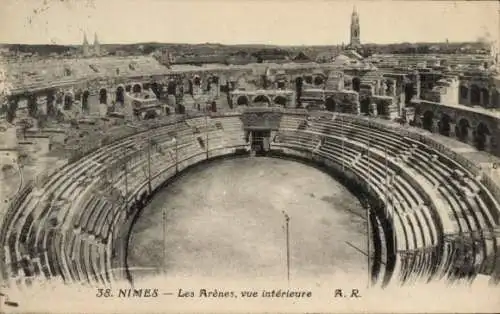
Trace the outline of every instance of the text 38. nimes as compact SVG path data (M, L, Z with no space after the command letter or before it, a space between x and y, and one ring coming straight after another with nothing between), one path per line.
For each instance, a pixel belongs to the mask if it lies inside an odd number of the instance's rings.
M113 297L124 298L154 298L165 295L175 296L179 298L312 298L312 292L303 290L278 289L266 290L230 291L232 290L210 289L200 289L194 290L178 289L176 294L172 293L162 292L157 289L119 289L115 290L109 289L97 289L96 297L113 298Z

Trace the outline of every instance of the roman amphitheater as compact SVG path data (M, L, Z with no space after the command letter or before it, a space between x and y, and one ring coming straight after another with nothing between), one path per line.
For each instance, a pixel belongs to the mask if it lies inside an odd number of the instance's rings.
M251 276L283 274L268 265L281 263L283 209L291 218L293 275L308 268L306 275L323 275L342 269L349 271L339 260L359 271L369 271L373 285L409 284L419 281L443 280L468 282L482 277L496 284L500 278L500 172L500 114L500 82L491 57L474 55L379 55L363 59L343 53L329 63L259 63L243 65L167 66L148 56L68 58L2 63L5 70L3 83L9 92L2 96L1 126L2 200L0 238L0 281L7 286L24 289L38 281L52 281L101 287L142 275L133 269L146 268L184 272L208 270L200 275L222 275L224 271L208 264L224 263L229 275L245 275L245 270L233 264L247 265ZM183 265L192 259L205 266ZM345 246L348 241L365 255Z

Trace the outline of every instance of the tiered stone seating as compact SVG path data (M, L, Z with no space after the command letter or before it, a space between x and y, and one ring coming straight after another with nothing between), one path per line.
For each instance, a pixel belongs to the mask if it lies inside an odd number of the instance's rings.
M424 151L396 131L383 130L376 124L371 127L366 119L357 120L343 115L334 115L326 113L325 118L317 117L309 120L304 131L290 133L279 139L285 143L272 144L278 147L294 147L314 151L315 144L305 144L301 139L305 136L301 133L326 134L330 137L322 141L318 153L333 159L339 164L354 170L361 177L365 177L375 192L385 198L385 182L386 174L383 161L388 160L390 170L386 172L390 177L394 175L391 206L399 218L393 220L402 222L394 225L398 240L397 244L402 256L406 256L399 267L404 281L408 275L418 268L421 273L430 274L439 267L444 270L451 263L450 258L451 251L445 251L441 259L437 257L436 247L441 243L441 234L476 233L497 224L494 220L494 214L489 214L485 202L479 195L483 189L474 176L457 163L432 149ZM493 253L493 241L489 241L486 246L484 257ZM363 153L370 149L370 157Z
M243 125L238 114L230 115L217 115L190 121L172 119L140 123L133 134L117 135L109 134L115 141L91 152L77 161L61 168L40 188L29 187L21 192L12 204L0 232L3 259L2 278L24 285L37 278L61 279L66 282L77 282L98 286L109 284L113 279L111 258L116 234L113 227L122 224L129 203L147 187L150 169L153 190L177 172L204 159L234 152L236 148L245 148L248 144L244 136ZM309 117L302 114L284 115L271 146L299 156L321 158L358 177L375 197L386 205L385 212L395 231L396 252L389 252L387 244L390 238L383 241L386 256L396 253L396 269L392 272L385 272L383 277L398 276L401 281L412 281L418 276L430 279L436 272L446 272L453 268L455 241L448 246L443 245L443 237L459 235L471 239L475 233L491 230L499 224L498 203L479 178L449 157L378 122L342 114L326 113ZM480 264L489 257L497 255L493 240L479 239L483 252L476 262ZM125 196L122 203L112 202L111 198L117 193ZM122 170L126 160L127 174ZM154 145L148 151L148 141ZM206 129L206 121L211 121Z
M279 128L282 129L295 130L299 128L306 120L304 115L289 115L287 114L282 117Z

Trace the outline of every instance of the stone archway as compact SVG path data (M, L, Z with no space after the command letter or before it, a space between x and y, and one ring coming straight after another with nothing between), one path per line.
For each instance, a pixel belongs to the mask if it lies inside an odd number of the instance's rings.
M285 89L286 85L286 84L285 80L281 79L276 82L277 89Z
M335 112L336 110L336 105L337 105L333 97L328 97L325 102L325 106L327 111Z
M288 102L286 97L282 96L276 96L274 99L274 103L282 106L285 107L287 106L287 102Z
M306 84L312 84L313 82L313 77L310 75L308 75L304 77L304 80Z
M144 115L143 119L146 120L158 118L158 114L156 110L148 110Z
M256 104L264 104L266 103L268 107L271 103L271 100L265 95L258 95L253 99L253 103Z
M194 75L193 81L193 85L196 86L201 86L201 79L200 77L196 75L195 77Z
M314 80L314 84L315 86L319 86L323 84L325 81L323 77L319 75L315 77Z
M424 129L432 132L433 130L433 125L434 113L431 111L429 110L424 112L422 124L423 128Z
M82 110L84 111L88 111L89 109L89 103L88 105L90 93L88 90L85 90L82 94Z
M60 91L56 93L55 102L57 106L57 108L60 108L61 105L63 105L64 98L64 94Z
M54 115L56 110L55 109L55 102L56 96L54 91L52 90L47 93L47 114L50 116Z
M30 116L34 117L36 116L38 112L37 97L37 96L33 94L29 96L27 100L28 110Z
M116 98L115 96L116 103L119 103L124 104L125 96L125 91L124 87L120 85L120 86L117 87L116 92Z
M360 102L360 109L361 113L366 114L368 114L370 110L370 99L368 97L364 97Z
M485 107L489 107L490 99L489 94L489 90L487 88L483 88L480 90L482 101L481 105Z
M470 100L470 104L473 105L479 105L480 103L480 91L478 86L477 85L473 85L472 84L470 94L471 92Z
M491 103L491 107L495 108L499 108L500 106L500 94L497 89L494 89L492 95Z
M128 93L130 93L132 89L132 86L130 85L126 85L125 87L125 91Z
M451 124L451 118L450 116L446 114L442 114L439 123L439 133L442 135L446 136L450 136L451 127L450 122Z
M160 99L162 89L161 85L157 82L153 82L151 85L151 89L152 91L155 95L157 99Z
M463 118L459 120L457 125L456 127L456 131L457 137L460 141L467 142L468 137L469 133L470 124L469 121L464 118Z
M177 84L174 80L170 80L167 85L167 94L170 95L176 95Z
M295 79L295 83L296 97L297 102L299 105L300 107L300 101L302 96L303 86L303 78L299 76Z
M64 110L70 110L72 107L74 100L74 95L71 93L66 93L64 96L64 102L63 106Z
M476 148L479 150L485 150L486 148L486 137L491 135L490 131L486 124L482 122L480 122L477 127L476 130L474 139Z
M354 91L359 92L360 90L361 82L360 78L356 77L355 76L352 80L352 87Z
M237 105L247 105L245 106L249 105L249 101L247 96L239 96L237 99Z
M99 91L99 103L102 104L107 104L108 100L107 102L107 90L104 88Z
M387 114L385 108L384 103L382 102L378 102L377 104L376 102L377 114L377 115L381 115L383 116Z
M142 88L140 84L134 84L132 88L132 92L135 93L140 93L142 92Z
M75 92L74 100L75 98L75 101L80 101L81 103L82 99L82 91L83 90L79 89Z
M404 87L405 100L405 104L409 104L411 101L411 100L415 95L415 88L414 83L406 83Z
M468 95L469 91L468 87L464 85L460 85L459 89L460 99L461 100L466 100L468 99Z

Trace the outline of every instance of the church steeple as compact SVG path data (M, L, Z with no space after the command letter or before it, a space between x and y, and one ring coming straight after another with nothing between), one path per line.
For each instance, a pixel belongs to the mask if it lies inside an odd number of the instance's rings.
M94 45L93 43L94 53L97 56L101 55L100 54L100 44L98 40L97 33L95 33L94 36Z
M89 56L89 47L88 40L85 32L84 34L83 42L82 46L83 54L85 57Z
M351 19L350 40L350 44L351 48L358 48L361 46L360 37L360 30L359 17L355 6L354 5Z

